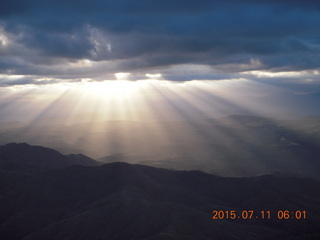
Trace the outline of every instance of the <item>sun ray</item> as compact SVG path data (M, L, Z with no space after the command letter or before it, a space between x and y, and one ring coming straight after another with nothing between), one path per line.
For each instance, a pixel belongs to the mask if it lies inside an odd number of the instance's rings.
M47 137L41 138L44 144L50 138L55 140L55 135L61 135L60 139L73 146L81 149L90 156L99 157L118 153L123 154L144 156L142 159L150 164L163 164L168 163L172 165L180 163L186 168L196 169L198 165L205 166L216 171L227 169L234 174L248 166L257 165L244 149L242 145L234 144L240 142L249 143L255 148L254 134L242 132L249 128L240 118L234 117L224 118L230 109L234 112L246 113L252 115L262 115L263 111L274 111L274 107L248 100L256 95L260 96L269 95L268 91L258 91L266 88L263 83L258 83L243 79L230 81L192 81L181 83L177 83L161 80L133 81L121 80L97 82L86 81L70 86L43 87L26 90L15 91L2 97L2 108L11 108L15 103L7 103L11 99L24 103L19 107L28 109L30 122L24 131L31 136L31 140L40 142L39 133L45 133ZM282 162L275 162L270 157L270 161L260 160L259 165L261 169L273 166L281 166ZM230 161L222 161L224 154L234 156L236 152L247 157L246 161L230 157ZM39 124L57 124L61 124L62 128L51 126L47 129L39 128ZM240 131L232 132L228 130L228 124ZM69 125L73 131L67 131Z

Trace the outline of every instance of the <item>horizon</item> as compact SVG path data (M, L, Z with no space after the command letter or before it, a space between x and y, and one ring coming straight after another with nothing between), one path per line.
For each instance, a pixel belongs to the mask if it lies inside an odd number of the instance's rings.
M16 2L13 6L10 1L0 1L0 98L1 122L24 118L34 119L49 115L63 115L67 122L70 117L85 108L98 113L88 114L87 118L118 119L156 118L161 117L151 110L159 105L160 111L170 109L162 114L171 117L193 110L212 116L225 115L241 109L255 114L276 115L286 110L289 104L281 106L277 102L263 103L262 96L282 95L280 101L291 101L290 95L311 96L320 92L320 67L319 63L320 43L320 33L314 22L320 20L318 1L253 1L249 0L208 1L196 2L192 0L171 2L162 0L160 5L157 1L124 2L95 0L88 3L75 4L72 0L66 1L30 1ZM292 106L288 111L294 114L320 114L313 105L308 112L308 104L301 106ZM116 110L102 110L104 104ZM63 112L65 107L69 115Z
M90 156L100 157L116 153L146 155L154 158L186 157L186 162L218 162L222 166L224 161L233 161L236 155L228 155L235 151L240 155L239 171L252 161L258 163L260 156L266 165L281 165L281 156L288 158L296 155L283 153L287 147L299 143L295 151L303 152L298 146L302 146L312 152L313 146L317 144L317 124L305 118L320 116L319 104L320 100L320 30L314 23L320 20L320 4L316 1L254 1L250 0L206 1L197 2L193 0L175 1L104 1L98 0L76 3L72 0L62 1L17 1L13 4L6 0L0 2L0 122L2 126L0 143L22 140L67 151L82 151ZM258 128L260 122L248 124L236 117L228 119L230 125L206 122L205 119L219 119L236 115L264 117L266 130ZM274 151L278 153L275 164L268 151ZM14 125L15 120L22 122L22 126ZM16 129L9 129L5 126L16 126ZM313 124L304 127L302 123ZM309 142L304 147L303 140Z

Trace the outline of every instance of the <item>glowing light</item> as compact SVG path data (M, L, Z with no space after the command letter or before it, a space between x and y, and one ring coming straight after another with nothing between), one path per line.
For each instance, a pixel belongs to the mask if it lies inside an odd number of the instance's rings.
M2 35L0 35L0 45L4 46L5 48L7 46L8 42L8 40L6 36Z
M136 83L138 82L134 82L123 80L117 80L119 81L112 80L114 81L110 80L109 81L99 82L85 82L84 81L82 90L84 90L95 94L96 95L98 94L107 96L112 97L110 96L119 98L123 97L128 94L131 94L139 88L140 84Z
M259 71L258 71L254 70L256 71L251 71L243 72L241 73L248 75L253 75L257 77L268 77L272 78L279 77L294 77L307 75L309 73L306 71L293 71L277 72Z
M6 47L7 46L9 41L8 42L8 38L4 32L3 28L1 26L0 28L0 46Z
M148 73L144 75L150 79L159 79L163 76L162 75L158 73L159 74L151 74Z
M0 74L0 78L15 79L17 79L22 78L27 76L24 75L14 75Z
M124 72L118 72L120 73L116 73L114 74L117 80L128 80L131 74L132 73Z

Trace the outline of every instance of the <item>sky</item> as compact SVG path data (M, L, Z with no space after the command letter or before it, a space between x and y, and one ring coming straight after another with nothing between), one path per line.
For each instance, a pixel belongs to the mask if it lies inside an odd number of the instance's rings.
M158 96L165 84L178 96L182 90L172 90L178 87L184 89L188 86L194 98L196 89L202 88L200 94L207 95L203 90L217 86L223 86L222 96L234 98L238 93L225 87L239 86L239 82L244 83L245 89L252 88L250 95L269 94L270 89L276 89L272 94L282 91L288 91L298 94L312 94L320 92L320 27L320 2L309 0L300 1L290 0L277 1L273 0L225 0L221 1L205 0L198 1L190 0L125 0L121 1L111 0L106 1L98 0L87 1L81 0L23 0L1 0L0 5L0 94L0 107L16 104L16 112L20 103L30 103L31 99L37 99L37 105L45 104L44 99L48 99L46 107L39 107L38 113L47 108L54 100L66 98L66 91L76 93L77 89L70 90L70 86L80 87L95 96L104 94L101 89L106 90L108 95L117 97L137 91L141 93L157 89ZM86 97L82 96L83 102L90 98L86 92ZM180 96L188 98L185 90ZM64 90L53 91L64 86ZM117 83L108 83L116 79Z

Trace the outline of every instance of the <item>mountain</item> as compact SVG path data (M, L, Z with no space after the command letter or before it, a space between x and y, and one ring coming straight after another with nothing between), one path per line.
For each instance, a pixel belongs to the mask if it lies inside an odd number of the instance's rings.
M97 161L104 163L120 162L135 163L139 162L144 160L147 161L148 157L144 156L128 155L123 154L119 153L118 154L114 154L110 155L107 156L102 158L98 158Z
M88 157L81 154L76 154L64 155L52 149L47 148L39 146L31 146L25 143L10 143L0 147L0 169L9 171L22 172L28 172L32 173L45 171L56 168L62 168L67 166L79 164L82 165L91 166L98 165L98 162Z
M85 166L77 165L60 168L28 176L6 188L0 196L0 235L2 240L33 240L52 239L67 240L71 239L84 240L112 239L151 240L174 239L224 239L228 240L247 239L319 239L320 235L319 225L320 221L320 183L312 179L268 175L248 178L225 178L197 171L176 171L118 162L97 166ZM212 219L214 210L221 211L236 211L238 218L227 220L226 215L220 219ZM278 212L282 218L285 210L291 211L289 219L279 219ZM295 219L297 211L306 212L306 218ZM247 219L241 218L249 211L254 211L254 217ZM261 211L270 211L270 218L262 219Z
M22 129L1 129L0 142L5 143L15 141L26 142L38 145L46 146L67 154L79 152L105 163L117 161L124 161L130 163L180 170L200 170L222 176L245 177L256 176L264 174L280 173L294 176L313 177L318 177L320 170L320 162L318 157L320 153L320 117L306 117L294 119L279 119L250 115L234 115L226 117L211 119L186 119L182 121L150 122L119 121L91 122L81 124L52 126L37 126L33 125Z

